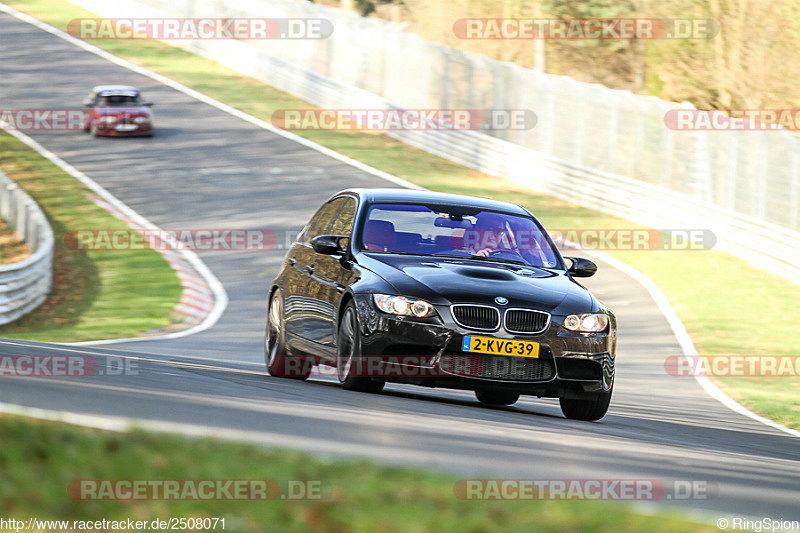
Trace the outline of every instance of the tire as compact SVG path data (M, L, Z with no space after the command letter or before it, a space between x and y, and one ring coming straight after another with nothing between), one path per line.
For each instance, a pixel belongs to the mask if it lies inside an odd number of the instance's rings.
M475 392L476 397L480 403L488 405L500 406L511 405L515 403L519 400L520 394L506 391L491 391L479 390Z
M267 322L265 336L265 362L270 375L276 377L304 380L309 377L312 367L310 359L299 356L290 356L286 354L284 327L283 300L280 289L276 289L271 297L267 314Z
M384 389L385 382L375 381L368 377L351 375L354 366L358 366L357 362L361 354L361 347L359 331L358 316L354 303L350 301L346 306L339 324L337 339L337 375L341 384L344 389L363 392L379 393Z
M584 399L575 399L561 398L559 399L562 412L566 418L570 419L586 421L594 421L602 419L605 415L609 407L613 389L606 393L601 393L592 398Z

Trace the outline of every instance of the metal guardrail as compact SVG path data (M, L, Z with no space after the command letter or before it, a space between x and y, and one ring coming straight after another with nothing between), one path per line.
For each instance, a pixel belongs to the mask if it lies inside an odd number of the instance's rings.
M12 264L0 265L0 324L7 324L33 310L44 302L51 288L54 240L53 232L43 212L33 199L10 178L0 170L0 216L30 247L32 254L24 260Z
M520 108L533 109L540 119L534 130L481 133L470 131L393 131L386 134L434 154L496 176L510 178L532 189L660 229L709 229L716 234L718 246L763 268L800 284L800 135L788 132L727 132L673 131L664 126L666 111L689 106L534 71L428 42L385 21L364 18L324 6L289 0L115 0L70 0L103 17L131 16L321 18L332 20L335 32L328 39L251 41L213 40L180 41L175 44L322 107L368 109L430 108L499 109Z

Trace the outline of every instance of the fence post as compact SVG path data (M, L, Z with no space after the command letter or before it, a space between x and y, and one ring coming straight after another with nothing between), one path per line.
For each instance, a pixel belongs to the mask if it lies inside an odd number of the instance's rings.
M552 84L548 83L546 92L545 111L546 121L545 119L546 128L544 138L544 152L550 155L555 155L553 147L555 120L555 99Z
M766 193L768 177L769 155L769 146L767 137L768 133L759 132L759 144L758 148L759 154L759 170L757 188L757 201L756 205L757 209L756 216L763 220L767 220L767 210L766 206L767 200L767 193Z
M616 141L618 121L618 106L614 104L610 106L610 112L608 128L608 132L607 153L606 157L607 169L610 173L614 171L614 167L616 147Z
M28 237L28 233L27 229L29 220L29 206L28 202L23 200L23 205L21 205L17 215L17 225L16 232L19 237L27 241Z
M689 194L697 198L706 199L709 188L708 185L709 173L708 169L709 163L709 158L706 132L702 131L697 131L695 135L694 153L692 159L692 163L689 169L688 184Z
M576 130L576 136L575 134L576 142L574 156L574 163L580 165L583 157L583 143L585 119L585 103L584 99L579 99L578 109L576 115L577 119Z
M675 142L673 129L669 128L665 128L664 157L664 161L662 179L662 187L671 188L674 154L674 146Z
M641 109L637 109L636 114L637 118L636 123L636 130L634 142L636 147L632 159L632 168L629 177L639 179L645 179L640 176L641 162L644 156L645 134L645 112ZM634 102L633 107L637 106Z
M494 109L507 109L504 97L505 92L509 90L507 71L506 67L502 64L495 64L486 69L487 74L490 70L492 74L492 101L491 105L481 106L482 110L490 107ZM512 137L512 132L507 129L501 134L497 134L501 132L495 132L496 136L510 141ZM518 131L513 136L517 143L522 144Z
M442 89L441 105L441 109L448 109L449 95L449 69L450 55L446 48L442 47L440 49L444 57L442 77L441 85Z
M10 190L9 186L5 187L0 187L0 217L7 219L9 218Z
M38 246L38 240L40 224L38 221L32 220L29 224L29 228L26 232L26 242L32 254L36 249L37 244Z
M727 196L726 207L735 211L736 206L738 179L737 181L738 159L738 135L730 135L729 139L728 154L728 165Z
M469 76L468 89L468 109L476 109L475 94L475 60L466 56L468 67Z

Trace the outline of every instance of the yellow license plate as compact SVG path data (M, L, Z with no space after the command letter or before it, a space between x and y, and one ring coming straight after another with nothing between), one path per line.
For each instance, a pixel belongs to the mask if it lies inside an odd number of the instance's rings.
M472 352L501 355L538 358L539 356L539 343L535 342L503 339L471 335L463 338L462 350L466 352Z

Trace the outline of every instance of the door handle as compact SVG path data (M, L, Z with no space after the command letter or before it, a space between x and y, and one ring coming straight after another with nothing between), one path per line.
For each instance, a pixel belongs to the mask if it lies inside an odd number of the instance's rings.
M308 265L307 267L306 265L306 270L309 274L313 274L315 270L315 269L314 265Z
M296 262L297 261L293 258L289 258L288 257L287 262L289 265L290 266L294 266Z

